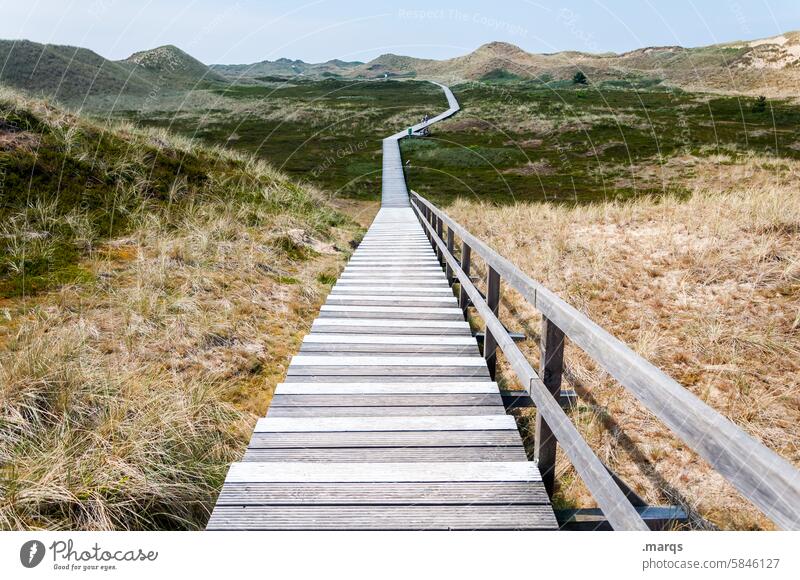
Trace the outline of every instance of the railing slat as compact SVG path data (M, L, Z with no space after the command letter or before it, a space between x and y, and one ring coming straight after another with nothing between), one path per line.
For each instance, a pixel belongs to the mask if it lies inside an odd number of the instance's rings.
M522 272L515 266L415 192L411 192L413 201L428 208L503 277L504 281L560 329L576 345L591 357L664 423L683 441L709 463L778 526L785 529L800 529L800 472L789 462L745 432L664 373L545 287Z
M466 243L462 241L461 248L461 266L463 271L469 276L471 268L471 248ZM459 304L466 318L469 302L469 298L463 284L460 285L459 300Z
M487 273L487 287L486 302L493 315L499 319L500 291L500 275L492 268L488 266ZM497 343L494 334L487 328L485 334L483 348L483 352L491 379L495 381L496 375L496 355Z
M447 251L452 255L454 255L454 231L450 228L448 228L447 235ZM450 267L449 262L446 266L446 277L449 284L453 285L453 276L451 267Z

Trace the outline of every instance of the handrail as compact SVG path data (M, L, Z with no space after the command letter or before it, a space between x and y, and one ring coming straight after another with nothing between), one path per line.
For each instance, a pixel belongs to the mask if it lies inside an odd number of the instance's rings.
M613 526L617 528L606 508L614 508L614 498L605 499L610 505L604 506L598 493L607 493L605 481L590 479L595 475L593 462L585 457L585 449L574 440L577 433L560 424L564 418L555 411L561 411L537 376L531 377L532 369L483 300L436 232L420 214L426 214L443 223L491 268L545 317L593 359L671 429L676 435L710 464L780 528L800 530L800 472L789 462L756 440L580 312L524 273L419 194L411 190L412 206L466 291L519 377L529 383L529 393L547 424L553 432Z

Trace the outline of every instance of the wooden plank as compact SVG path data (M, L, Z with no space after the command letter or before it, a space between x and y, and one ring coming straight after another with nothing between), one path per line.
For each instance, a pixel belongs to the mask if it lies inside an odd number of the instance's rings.
M494 416L446 416L416 417L412 416L379 418L362 417L342 418L331 417L310 419L294 418L276 418L258 419L254 432L329 432L348 431L353 432L376 431L388 432L395 431L462 431L491 430L510 430L517 432L516 422L513 417L506 415Z
M421 328L425 328L433 330L438 330L443 333L447 331L469 329L469 323L462 321L429 321L425 320L415 321L410 321L390 319L369 320L369 326L397 329L398 333L402 330ZM364 322L355 321L344 318L325 318L327 319L317 320L312 324L312 330L314 325L324 326L328 328L334 328L337 326L351 326L355 323L360 325ZM431 334L427 332L421 332L418 334ZM402 334L409 334L407 331Z
M490 394L499 393L497 382L484 382L462 383L464 382L420 383L391 382L329 383L302 384L292 383L280 383L276 386L275 394L327 394L331 393L346 394L384 394L389 395L412 394Z
M515 482L464 482L448 483L373 483L369 484L317 483L261 483L225 484L217 501L217 505L312 505L316 504L335 505L363 505L367 504L388 505L492 505L547 504L549 500L541 485Z
M372 354L376 356L408 356L412 354L424 356L434 356L438 355L449 356L480 356L477 345L465 346L437 345L377 345L366 343L342 344L334 344L302 343L299 353L307 355L337 355L346 354L361 355Z
M326 301L327 305L352 305L375 306L426 307L434 307L451 306L455 304L454 298L446 296L436 297L420 297L414 296L408 297L394 296L388 295L384 296L336 295L330 295Z
M354 284L348 283L340 286L337 284L331 289L332 295L339 294L354 294L359 293L367 295L382 295L386 293L393 293L416 294L423 296L428 295L453 296L451 288L445 284L432 286L377 284Z
M250 448L268 448L272 449L291 448L357 448L378 447L382 448L403 447L448 447L519 446L521 442L518 432L510 430L479 430L477 431L402 431L382 432L378 431L356 432L306 432L288 433L280 432L254 433L249 445Z
M324 381L326 377L345 377L354 378L369 377L378 378L382 377L393 378L415 377L419 379L441 377L450 379L457 377L462 380L477 378L489 380L489 374L486 368L450 366L426 366L416 365L392 366L388 365L382 366L369 365L365 366L321 366L300 366L290 367L287 372L287 379L303 377L312 377ZM387 359L402 358L402 356L395 357L383 357ZM337 359L336 355L328 358Z
M320 334L312 333L304 337L304 343L345 344L355 344L368 341L374 344L387 345L401 344L414 345L434 345L438 344L464 346L476 344L475 340L470 336L463 336L447 335L439 337L435 337L428 335L385 335L377 336L369 334L360 335L354 334Z
M309 417L386 417L414 415L419 416L441 416L448 415L461 416L465 415L478 416L505 415L505 407L501 405L489 406L440 406L428 407L394 406L387 407L383 406L333 407L328 406L320 407L307 406L303 407L290 407L286 406L270 407L268 411L268 417L294 417L298 418Z
M417 462L494 462L527 461L527 457L521 444L516 447L426 447L420 448L406 447L384 448L328 448L316 449L312 448L292 449L248 449L241 460L245 462L310 462L325 463L368 462L372 463Z
M409 319L414 320L453 320L463 322L462 312L456 307L409 307L387 306L339 305L326 304L321 307L320 317L345 318Z
M455 321L413 321L378 319L371 319L367 322L357 319L347 319L321 318L312 323L312 331L316 333L342 333L349 332L357 334L379 334L394 335L398 334L419 335L446 335L444 334L471 336L471 332L468 324Z
M286 394L276 391L270 403L270 408L281 406L325 406L329 407L344 406L348 407L367 406L453 406L486 405L502 406L502 398L499 392L476 394L382 394L359 394L327 393L323 394L315 393Z
M318 482L358 482L362 483L375 482L483 482L496 481L537 482L541 480L538 470L533 462L523 461L512 462L486 462L362 463L264 462L236 462L231 465L226 482L250 483L267 482Z
M409 366L424 367L434 366L447 367L467 367L481 369L485 368L483 360L479 357L385 357L363 356L318 356L296 355L292 358L290 367L339 367L405 367Z
M428 505L422 506L260 506L237 506L221 505L216 507L206 529L213 530L395 530L543 530L557 529L557 523L550 507L537 505L513 505L485 506L481 505L455 506Z
M439 382L448 382L456 379L465 382L482 382L490 379L488 374L480 371L458 372L454 369L450 372L439 370L435 372L429 371L434 367L428 367L416 374L406 373L396 373L388 374L384 371L366 372L360 372L356 374L295 374L286 376L285 382L302 383L317 383L338 382L347 383L363 381L374 381L389 380L399 382L415 382L427 381L432 383Z

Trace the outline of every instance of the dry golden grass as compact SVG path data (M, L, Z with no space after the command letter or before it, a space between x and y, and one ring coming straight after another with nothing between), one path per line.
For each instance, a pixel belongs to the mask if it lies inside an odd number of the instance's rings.
M276 248L274 240L287 232L298 239L297 217L275 214L249 226L235 205L204 205L187 214L179 226L168 228L156 215L144 220L129 236L101 246L82 264L97 276L97 283L71 287L24 302L7 300L2 306L3 321L0 325L0 399L2 406L0 529L63 528L86 529L195 528L204 524L230 462L241 456L256 418L264 414L273 391L327 290L318 277L337 273L347 253L310 239L302 259ZM354 231L337 228L332 239L345 248Z
M753 158L735 166L697 162L692 180L693 194L687 199L669 197L571 207L546 204L522 204L500 207L462 199L446 210L469 230L679 381L699 397L795 465L800 465L800 200L796 189L797 161ZM586 356L571 347L567 350L568 377L582 397L573 419L598 454L651 503L683 503L720 527L737 529L770 528L770 523L704 462ZM566 505L591 506L591 499L562 454L558 469L560 484L559 501ZM505 296L505 316L535 335L539 325L536 313L510 290ZM532 362L538 359L535 340L524 344Z
M60 189L39 188L29 193L30 203L6 211L0 229L2 277L27 272L31 254L54 254L54 240L75 251L75 282L52 283L38 292L6 293L0 299L0 529L196 529L204 526L230 463L242 455L256 418L265 413L274 388L328 289L349 253L349 242L361 229L331 208L325 196L309 186L300 186L261 160L216 148L207 148L160 130L141 131L126 123L102 127L43 103L0 91L5 115L30 114L40 120L37 131L77 160L104 161L92 153L98 139L82 141L75 135L108 133L120 145L110 153L108 175L126 178L108 193L117 197L106 211L125 216L125 226L104 237L97 230L101 209L57 208ZM202 186L177 178L165 192L148 183L151 167L141 161L142 151L151 145L203 174ZM65 171L61 185L73 185L77 177ZM15 158L4 157L8 170Z

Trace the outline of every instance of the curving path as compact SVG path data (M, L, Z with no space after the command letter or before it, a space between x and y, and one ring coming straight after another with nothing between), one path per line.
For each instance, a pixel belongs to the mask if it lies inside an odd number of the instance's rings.
M398 143L406 130L383 140L382 208L339 279L275 393L266 418L259 420L243 460L232 465L207 528L213 530L301 530L554 529L558 526L535 463L528 462L514 419L506 414L496 382L492 382L484 360L445 275L409 203ZM441 85L448 100L448 110L428 121L411 127L415 132L460 110L450 89Z

